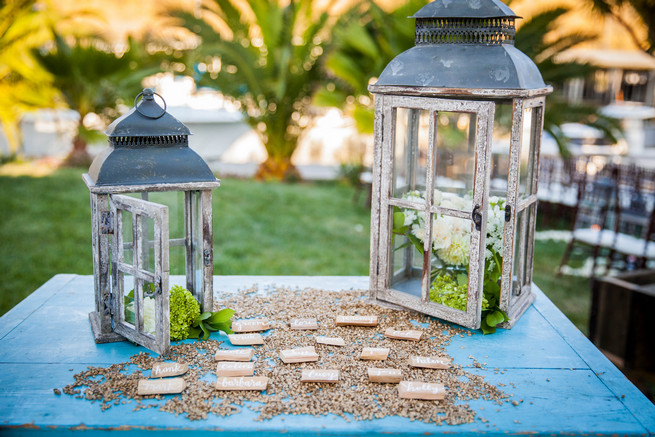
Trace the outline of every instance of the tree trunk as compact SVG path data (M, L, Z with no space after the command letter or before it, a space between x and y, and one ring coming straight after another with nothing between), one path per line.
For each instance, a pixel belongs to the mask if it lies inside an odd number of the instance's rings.
M269 156L259 167L255 175L255 180L282 180L292 182L301 180L301 177L296 167L291 162L291 158L277 158Z
M74 137L73 142L73 148L65 159L63 163L65 166L72 167L87 167L91 165L92 159L91 155L87 152L87 144L85 140L81 138L79 134Z

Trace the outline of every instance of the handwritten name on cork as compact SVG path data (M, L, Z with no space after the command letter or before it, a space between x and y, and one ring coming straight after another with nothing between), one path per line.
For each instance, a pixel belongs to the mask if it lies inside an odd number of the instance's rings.
M254 373L254 363L250 362L232 362L225 361L217 363L216 376L252 376Z
M256 333L254 334L232 334L228 335L228 339L232 345L260 345L264 343L264 340L261 334Z
M433 383L413 381L401 381L398 387L399 397L405 399L437 400L441 400L445 398L445 389L443 384L439 383Z
M147 395L164 394L174 394L181 393L186 387L186 383L184 379L180 377L175 378L161 379L143 379L138 381L137 394L141 396Z
M386 368L369 368L367 369L369 380L370 382L385 383L399 383L402 379L402 372L400 369Z
M219 390L224 391L238 391L242 390L257 391L262 391L266 389L269 378L265 377L236 377L218 376L215 387Z
M421 339L423 332L416 330L396 330L392 328L387 328L384 333L385 337L395 339L407 340L414 341L418 341Z
M254 349L249 348L247 349L223 350L217 350L215 357L215 361L249 361L253 358L254 354Z
M423 368L438 369L446 369L450 368L452 360L450 357L431 356L427 357L421 356L411 356L409 363L411 367Z
M316 330L320 327L318 327L317 318L295 318L290 321L290 329L295 330Z
M282 350L279 355L280 359L285 363L294 363L307 362L318 361L319 356L316 351L314 346L305 347L285 350Z
M364 347L360 355L360 359L365 360L386 360L390 351L390 348L380 348Z
M188 371L188 365L175 362L171 363L165 362L160 362L154 364L151 371L150 378L158 378L174 376L178 376L184 374Z
M336 319L336 326L377 326L378 322L377 316L367 316L353 315L355 316L347 315L339 315Z
M270 329L269 323L267 319L252 319L248 320L235 320L232 324L232 331L238 333L254 332L263 331Z
M316 336L315 339L316 339L316 343L320 344L336 346L345 346L345 341L340 337L332 337L320 336Z
M340 371L337 369L302 369L301 382L338 382L340 377Z

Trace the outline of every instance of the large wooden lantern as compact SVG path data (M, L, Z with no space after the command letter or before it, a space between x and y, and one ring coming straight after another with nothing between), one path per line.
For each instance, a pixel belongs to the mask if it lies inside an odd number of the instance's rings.
M146 88L135 100L135 107L108 127L109 146L96 158L83 178L90 191L93 246L95 309L89 317L96 342L101 343L128 339L161 354L167 353L170 346L169 315L169 277L171 264L186 276L186 287L199 301L202 311L213 311L212 190L220 185L207 164L188 145L189 129L168 113L155 100L156 93Z
M437 0L423 7L416 15L415 46L392 60L369 90L375 97L375 155L373 173L370 286L372 298L405 307L471 328L500 326L510 328L534 300L531 287L539 153L545 98L553 89L545 85L536 65L513 45L516 15L499 0Z

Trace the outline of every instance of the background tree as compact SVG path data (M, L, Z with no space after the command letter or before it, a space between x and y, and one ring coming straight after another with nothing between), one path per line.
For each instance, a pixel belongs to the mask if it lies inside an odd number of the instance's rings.
M315 102L320 105L334 106L353 116L361 133L373 132L373 103L367 88L370 81L377 77L393 58L414 45L414 20L407 19L428 2L424 0L412 0L390 12L385 12L373 2L352 9L342 17L339 25L335 27L334 51L329 54L326 65L333 80L316 94ZM556 92L548 98L543 129L554 137L563 156L568 156L568 141L560 126L567 122L578 122L591 125L603 131L610 139L615 140L618 133L618 123L598 113L597 109L588 105L570 104L556 91L566 79L589 76L594 69L591 65L575 62L555 62L558 54L583 42L591 40L596 36L573 32L549 39L552 30L558 27L558 19L570 11L565 8L555 8L536 15L522 22L516 34L515 45L536 63L546 83L555 85Z
M637 47L650 54L655 54L655 0L590 0L595 10L606 16L612 17L626 29ZM646 40L641 39L635 30L635 23L630 23L624 18L623 9L630 6L637 14L642 21L646 28Z
M54 47L33 50L34 56L42 67L51 75L53 85L59 92L58 99L62 104L79 113L80 117L76 134L73 140L73 148L65 162L69 165L87 165L92 161L87 149L87 144L98 138L98 133L93 127L85 126L85 118L92 113L107 121L118 116L117 108L120 103L125 102L131 104L132 100L141 90L141 83L144 78L161 70L157 65L152 65L147 54L134 40L130 39L128 45L123 53L115 53L110 45L98 38L73 38L71 44L54 31Z
M35 0L17 0L13 1L1 1L0 6L0 120L12 153L18 153L21 144L20 119L24 113L37 108L51 105L55 94L47 75L34 60L29 48L38 46L51 38L45 15L34 9Z
M596 36L576 32L565 34L553 39L547 37L553 30L558 28L558 19L570 11L566 8L554 8L535 15L524 21L516 32L515 41L515 46L533 60L539 69L545 82L554 86L555 90L553 94L548 96L544 119L544 131L549 133L555 140L563 157L570 155L568 148L569 139L565 135L561 128L562 124L569 122L582 123L599 129L611 140L615 142L620 134L620 126L618 122L599 113L596 107L589 105L571 103L559 92L566 80L574 78L582 78L590 76L596 68L588 64L572 61L563 62L556 59L559 54L581 43L592 40Z
M306 114L312 95L323 78L319 62L334 22L332 12L339 7L339 2L331 2L330 9L321 9L316 0L252 0L245 2L234 0L214 0L203 5L199 14L180 14L186 26L200 37L202 44L196 49L194 59L199 67L194 68L198 84L215 88L233 100L240 108L248 124L255 129L266 149L268 156L255 176L262 179L298 178L297 171L291 162L300 134L308 122Z
M326 66L331 78L315 95L314 103L321 106L332 106L343 110L345 114L353 117L360 133L373 134L374 111L368 87L370 81L381 73L386 65L396 56L414 45L414 25L412 20L408 18L430 1L426 0L409 0L390 12L385 11L374 2L366 2L355 6L342 16L334 30L333 49L327 56Z

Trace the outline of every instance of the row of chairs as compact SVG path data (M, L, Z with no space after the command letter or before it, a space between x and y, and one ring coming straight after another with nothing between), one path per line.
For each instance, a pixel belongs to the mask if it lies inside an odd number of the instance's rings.
M575 187L577 199L572 207L573 222L571 239L567 246L558 270L561 274L562 267L568 263L572 253L577 247L589 249L593 261L591 275L595 276L601 260L604 260L604 274L608 273L610 268L620 270L646 268L650 260L655 260L655 171L646 169L633 165L605 162L600 165L591 162L591 158L579 158L573 161L576 171L572 173L570 186Z

